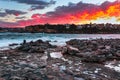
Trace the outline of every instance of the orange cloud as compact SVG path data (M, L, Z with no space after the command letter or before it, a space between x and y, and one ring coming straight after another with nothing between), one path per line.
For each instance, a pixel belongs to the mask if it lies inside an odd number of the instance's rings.
M120 15L120 3L119 1L111 2L106 2L108 1L104 2L103 4L99 5L90 4L82 3L81 2L77 4L74 6L68 5L70 6L63 6L56 8L56 11L52 12L50 12L46 13L46 17L42 18L40 18L38 19L42 21L39 21L44 24L44 23L48 23L55 24L53 23L60 24L71 23L75 23L75 24L84 22L93 21L103 18L104 19L110 19L111 17L115 17L117 19Z

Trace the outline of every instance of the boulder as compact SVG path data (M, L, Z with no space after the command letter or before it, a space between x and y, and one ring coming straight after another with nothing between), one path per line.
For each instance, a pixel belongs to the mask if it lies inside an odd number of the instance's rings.
M31 53L44 53L45 50L49 48L53 48L57 46L52 46L52 45L48 43L50 42L43 42L42 40L38 40L34 42L33 41L26 43L25 43L15 49L17 50Z

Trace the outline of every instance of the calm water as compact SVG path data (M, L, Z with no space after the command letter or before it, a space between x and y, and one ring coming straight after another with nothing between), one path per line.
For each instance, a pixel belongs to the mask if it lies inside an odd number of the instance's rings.
M34 41L40 39L41 39L45 41L49 40L50 42L51 40L51 44L58 45L65 45L65 42L71 39L93 39L100 38L104 38L108 39L112 38L116 39L114 38L120 38L120 34L53 34L39 33L0 33L0 47L8 46L9 44L14 43L20 43L24 41L22 40L25 40L29 42L29 41L33 40Z

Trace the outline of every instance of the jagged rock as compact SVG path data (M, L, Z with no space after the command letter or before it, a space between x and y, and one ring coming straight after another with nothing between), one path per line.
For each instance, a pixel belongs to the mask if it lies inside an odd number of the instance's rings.
M120 51L117 51L116 54L116 56L120 57Z
M28 52L31 53L36 53L34 52L39 53L44 53L44 52L46 49L55 47L57 46L52 46L52 45L48 43L50 42L43 42L42 40L38 40L34 42L32 40L31 42L22 44L21 46L16 48L17 50L22 51Z
M9 46L15 46L20 45L16 43L12 43L14 44L9 44Z
M119 54L118 50L119 52L120 46L119 46L120 44L119 39L115 39L115 40L110 39L102 40L104 39L92 40L80 40L75 39L71 40L67 42L66 41L67 45L69 45L78 49L79 50L72 49L68 47L67 48L67 54L68 54L72 55L71 54L81 58L82 61L95 62L102 62L108 60L115 59L119 59L120 54Z
M71 54L72 55L76 55L76 53L79 53L79 49L76 48L71 46L67 46L67 53Z
M120 41L119 39L113 40L112 39L108 40L99 39L97 40L71 40L70 42L68 41L66 46L60 47L53 46L48 43L49 42L44 42L41 40L40 40L33 42L33 41L28 43L24 42L24 44L21 44L21 46L15 49L3 51L0 51L0 80L46 80L119 80L120 78L119 65L120 67L120 57L119 55L120 51L119 49ZM114 62L110 62L111 59ZM109 64L105 64L108 62L109 62ZM53 55L53 58L49 58L52 57ZM39 54L42 53L44 54ZM59 56L60 53L60 58Z
M65 54L76 55L78 52L79 54L79 49L76 48L72 46L68 45L66 47L65 45L62 49L61 53Z

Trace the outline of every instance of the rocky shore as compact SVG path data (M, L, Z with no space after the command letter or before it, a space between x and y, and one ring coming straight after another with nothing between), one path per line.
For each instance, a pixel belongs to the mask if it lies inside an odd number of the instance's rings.
M14 49L0 51L0 80L120 80L120 39L107 39L87 40L80 40L74 39L67 42L66 41L66 46L54 46L49 43L49 41L43 42L45 41L39 40L38 40L34 42L32 41L27 43L25 40L19 47L18 47Z

